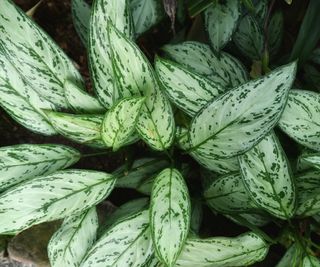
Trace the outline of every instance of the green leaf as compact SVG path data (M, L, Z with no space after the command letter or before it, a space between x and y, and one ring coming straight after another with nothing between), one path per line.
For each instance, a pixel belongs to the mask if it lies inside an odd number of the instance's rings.
M269 0L258 0L260 1L255 1L254 14L255 18L259 23L262 27L264 25L266 17L268 12L268 8Z
M300 175L296 177L297 191L298 191L297 198L297 209L296 213L300 216L310 216L315 215L320 212L320 182L319 178L320 174L320 171L309 171Z
M286 252L285 254L281 259L276 266L277 267L289 267L287 266L294 267L299 267L302 260L302 252L299 246L295 243L294 244L290 246L290 247Z
M240 14L240 2L232 0L227 0L222 2L217 2L216 4L212 5L205 10L204 15L205 23L205 27L208 33L210 43L213 49L218 52L223 48L230 39L237 26L238 21Z
M255 18L250 15L247 15L241 19L238 28L233 37L233 40L236 45L243 54L250 59L255 60L261 60L264 46L264 36L261 28L259 24Z
M182 176L176 169L166 168L156 178L152 189L150 209L150 227L154 246L158 259L167 266L174 266L186 239L189 231L190 224L191 210L188 189Z
M112 62L112 51L110 44L108 30L108 25L111 23L121 32L125 34L128 38L132 38L134 33L132 21L126 0L96 0L93 5L90 19L89 42L89 66L91 71L91 75L96 93L100 101L106 108L110 108L113 104L113 103L119 99L118 89L116 84L114 84L114 76Z
M177 262L177 266L190 267L212 267L247 266L263 260L267 254L268 250L268 246L262 238L255 234L250 232L234 238L223 237L219 237L204 239L200 239L196 238L192 239L188 239Z
M61 267L63 266L78 267L83 258L88 250L93 244L95 240L98 226L98 218L95 207L94 207L81 213L68 217L64 220L62 225L56 233L52 237L48 245L48 254L50 261L51 267Z
M275 125L278 121L285 106L287 100L288 92L293 82L295 76L296 64L292 63L281 67L261 78L247 83L229 91L210 102L195 116L190 128L190 139L191 149L188 151L196 151L200 156L208 159L215 158L226 158L238 155L244 153L260 141Z
M83 267L121 267L127 266L136 267L143 266L151 257L153 253L152 242L150 234L149 221L149 212L145 210L129 217L118 223L106 231L103 235L93 246L84 259L80 266Z
M202 222L203 215L202 202L198 199L192 199L191 204L191 213L190 226L190 230L194 231L193 232L198 234L199 233Z
M314 256L308 255L306 256L305 256L303 260L302 267L320 267L320 262L319 258L318 258Z
M203 194L207 204L209 205L209 207L222 213L235 213L250 212L256 210L256 206L250 197L246 190L240 174L236 173L224 175L215 180L208 186L204 190Z
M73 80L78 84L82 84L82 80L80 75L72 62L44 31L43 31L22 11L15 6L11 1L3 0L0 5L0 35L1 33L0 49L5 56L13 65L18 72L24 79L28 87L33 89L44 99L53 104L55 108L68 108L68 104L65 98L64 91L64 82L67 78Z
M306 164L316 168L319 169L320 169L320 153L304 153L299 159L302 163L306 163Z
M80 153L76 150L67 146L50 144L39 145L26 144L22 145L18 145L5 147L0 147L0 192L14 185L37 176L47 175L61 169L64 169L77 162L80 158Z
M188 8L189 14L191 17L195 17L196 16L202 12L207 8L211 6L213 3L213 1L211 0L191 0L187 2L188 4Z
M273 215L282 219L287 219L293 216L295 207L295 189L293 180L290 171L286 156L275 134L272 132L265 137L255 146L250 150L244 154L239 156L241 171L244 183L252 199L261 207Z
M65 96L67 100L67 101L74 111L78 113L103 113L105 112L105 108L100 104L98 100L80 88L70 80L66 80L64 84L65 90Z
M72 0L71 3L71 7L73 23L76 30L76 31L85 47L86 45L87 47L88 43L89 28L90 16L91 8L89 4L84 0Z
M282 130L292 138L299 143L307 147L315 150L320 151L320 118L319 114L320 110L320 94L314 92L302 90L292 90L289 95L288 102L279 122L279 125Z
M224 89L218 84L179 65L173 62L163 59L157 58L156 63L156 70L159 78L167 95L172 102L182 110L192 117L204 106L211 100L224 92Z
M139 98L135 97L136 98L127 98L123 99L111 108L106 114L104 118L101 131L101 135L104 142L108 147L112 147L114 151L127 144L129 138L134 134L136 122L143 103L145 99L140 97Z
M105 146L102 140L100 132L103 120L103 115L79 115L63 113L58 112L48 111L47 115L54 128L63 136L72 140L79 143L101 147L105 147Z
M156 24L160 22L165 16L163 6L161 2L162 1L154 0L129 0L130 7L132 14L136 36L138 36L142 34L147 31Z
M219 58L213 53L208 45L196 42L189 41L174 45L167 45L163 47L163 49L168 57L182 65L188 68L192 71L208 78L219 84L225 88L232 88L244 83L248 80L248 75L242 64L234 57L224 52L220 52Z
M283 36L284 22L283 14L280 10L276 12L275 12L273 16L271 17L270 22L268 26L268 46L269 52L271 56L275 56L277 54L282 43Z
M48 221L57 220L76 213L81 212L95 205L107 197L112 190L115 184L115 178L109 174L101 172L85 170L68 170L64 171L60 171L50 175L38 177L26 182L19 184L0 195L0 234L11 233L15 233L37 224Z

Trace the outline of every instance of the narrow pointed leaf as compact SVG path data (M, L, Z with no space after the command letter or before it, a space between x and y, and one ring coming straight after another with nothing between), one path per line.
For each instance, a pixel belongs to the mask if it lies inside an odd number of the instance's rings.
M192 209L191 210L190 229L191 230L195 233L197 234L199 233L202 222L203 214L202 204L200 200L198 199L192 199L191 205Z
M110 109L106 114L103 121L101 133L102 138L107 147L112 147L114 151L118 150L122 146L126 144L131 135L135 134L134 133L136 122L142 105L145 99L140 97L138 98L127 98L122 100L117 104Z
M125 266L138 267L142 267L151 257L153 253L152 243L150 234L148 210L143 211L133 215L116 224L105 232L102 236L93 246L84 259L80 266L83 267L121 267Z
M90 18L90 14L91 8L89 4L84 0L72 0L71 3L72 17L74 26L84 46L88 45L89 26Z
M308 255L306 256L305 256L303 260L302 267L320 267L320 262L319 258L314 256Z
M177 262L177 266L188 267L226 267L247 266L264 259L268 251L268 246L262 238L253 233L247 233L234 238L220 237L205 239L188 239Z
M231 90L210 102L195 116L190 128L190 137L191 149L188 151L195 151L201 156L205 158L226 158L238 155L248 150L260 141L275 125L278 121L285 106L287 100L288 92L291 86L295 76L296 64L291 64L280 67L266 76L250 82Z
M283 36L284 21L283 15L281 11L278 11L271 17L270 22L268 28L268 46L269 52L271 56L275 56L279 50L280 47L282 42Z
M95 207L94 207L81 213L68 217L64 220L62 225L56 233L52 237L48 245L48 254L50 261L51 267L61 267L63 266L78 267L86 253L93 244L95 240L98 226L98 218Z
M207 77L217 83L226 88L232 88L244 83L248 80L248 75L242 64L235 58L225 52L221 52L219 58L213 53L208 45L196 42L190 41L175 45L167 45L163 47L163 49L168 57L180 64L199 74Z
M292 90L289 95L288 102L279 122L279 125L282 130L292 138L299 143L307 147L315 150L320 151L320 118L319 114L320 110L320 94L314 92L302 90Z
M159 78L167 95L172 102L182 110L192 117L205 105L211 100L224 92L224 89L218 84L187 69L167 60L157 58L156 65L156 70Z
M156 178L152 189L150 211L150 224L153 242L154 247L158 258L161 262L167 266L174 266L176 260L183 246L189 231L191 211L188 189L182 176L176 169L169 169L169 168L162 171Z
M241 171L244 183L250 195L257 205L263 208L275 216L284 219L288 219L294 214L295 204L295 189L286 156L277 138L273 132L271 132L249 151L239 157Z
M0 232L1 234L18 232L39 223L60 219L65 217L85 210L95 205L107 197L112 190L115 184L115 178L109 174L101 172L84 170L68 170L64 171L56 172L54 174L38 177L29 181L19 184L0 195Z
M233 33L237 26L237 24L240 14L240 5L239 1L229 0L221 2L217 2L217 4L212 5L206 9L204 13L205 25L209 37L210 43L213 49L218 52L223 48L226 43L230 40Z
M4 147L0 147L0 192L18 183L35 177L50 174L58 170L66 168L75 163L80 159L80 153L76 150L67 146L50 144L40 145L24 144L26 145L19 145Z
M319 169L320 169L320 153L305 153L307 154L303 154L300 158L300 161L302 161L302 163L306 163L306 164L316 168Z

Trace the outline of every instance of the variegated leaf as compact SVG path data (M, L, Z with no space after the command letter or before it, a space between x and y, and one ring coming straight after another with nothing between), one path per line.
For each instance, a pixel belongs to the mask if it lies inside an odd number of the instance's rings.
M78 161L80 158L80 153L76 150L67 146L50 144L38 145L27 144L23 145L19 145L4 147L0 147L0 192L16 184L35 177L50 174L58 170L66 168Z
M116 224L105 232L102 236L93 246L80 265L80 267L122 267L126 266L137 267L142 267L151 257L153 253L152 242L150 234L148 210L144 210L131 216Z
M135 30L135 34L138 36L147 31L152 27L163 19L165 15L164 12L163 6L161 2L162 1L154 0L129 0L130 7L132 14L134 25Z
M189 41L175 45L167 45L163 47L163 49L168 57L195 72L208 78L219 84L225 88L232 88L244 83L248 80L248 75L242 64L235 58L224 52L220 52L219 58L213 53L208 45L196 42Z
M98 218L95 207L94 207L83 212L68 217L64 220L62 225L56 233L52 237L48 245L48 254L51 266L54 267L60 267L64 266L73 267L78 267L86 253L92 246L95 240L98 227Z
M152 189L156 176L152 176L143 181L142 180L141 184L135 189L139 192L146 195L151 195Z
M163 267L163 266L159 261L156 256L152 256L146 263L146 264L142 266L144 267Z
M219 237L204 239L193 238L187 240L185 245L177 261L177 266L188 267L226 267L247 266L264 259L268 252L268 246L262 238L256 234L250 232L234 238L223 237Z
M283 30L284 26L283 15L281 11L279 10L271 17L270 22L268 26L268 46L269 52L271 56L275 56L279 50L280 47L282 42L283 36Z
M301 144L307 147L315 150L320 151L320 115L319 117L320 109L320 94L314 92L302 90L291 90L289 96L288 101L285 109L280 119L279 124L280 128L287 134L296 141Z
M298 192L297 197L297 209L296 213L300 216L311 216L316 214L320 212L320 171L309 171L300 175L296 177L297 191Z
M261 28L258 22L255 18L250 15L247 15L241 19L238 28L233 37L233 40L236 45L243 54L250 59L255 60L261 60L264 46L264 36Z
M320 153L305 153L298 159L302 162L301 163L309 165L318 169L320 169Z
M150 227L154 246L158 259L167 266L174 266L177 259L187 237L189 231L191 211L188 189L182 176L176 169L167 168L157 175L152 188L150 211Z
M28 87L34 90L45 99L53 104L57 108L68 108L64 93L64 81L68 78L73 80L78 84L82 84L82 80L80 75L74 65L57 45L22 11L18 8L9 0L4 0L0 2L0 27L1 39L0 43L2 52L6 55L7 60L11 62L19 73L25 80Z
M48 221L57 220L76 213L81 212L95 205L107 197L112 190L115 184L115 179L112 175L101 172L85 170L67 170L60 171L50 175L38 177L11 188L4 193L0 195L0 234L16 233L33 225Z
M91 71L91 75L96 93L100 101L106 108L110 108L119 98L119 94L117 86L114 82L115 79L113 71L112 60L113 57L109 39L108 26L111 23L121 32L129 38L132 38L134 33L132 21L130 14L128 5L126 0L96 0L93 5L90 19L89 42L89 66Z
M254 226L262 227L269 223L271 221L270 220L265 214L251 213L239 213L241 214L236 214L236 218L233 214L225 214L226 217L230 219L234 222L245 227L248 227L250 224Z
M201 76L173 62L163 59L157 58L156 63L156 70L159 78L167 95L172 102L182 110L192 117L204 106L211 100L224 92L224 88L211 80Z
M303 251L301 250L300 246L295 243L290 246L290 247L286 252L284 256L281 259L276 266L277 267L299 267L302 260L302 255Z
M265 22L266 17L268 12L268 6L269 0L258 0L260 1L255 1L254 11L254 15L257 20L261 26L263 26Z
M65 96L67 100L67 101L74 111L78 113L105 113L105 108L100 104L98 100L80 88L70 80L66 80L64 84L65 90Z
M215 4L210 6L206 9L204 13L205 25L209 37L210 43L212 47L215 51L220 51L231 38L232 35L237 26L238 21L240 14L240 2L232 0L227 0L222 2L218 2Z
M246 190L240 174L235 173L222 176L215 180L213 180L211 184L205 188L203 195L209 207L222 213L233 213L250 212L256 210L256 206Z
M247 83L229 91L210 102L195 116L190 128L190 140L191 148L189 151L196 151L201 157L209 159L213 158L229 158L240 154L248 150L260 141L275 125L278 121L285 106L289 90L293 82L295 76L296 64L292 63L281 67L261 78Z
M244 183L252 199L261 207L273 215L282 219L287 219L293 216L295 207L295 189L294 182L292 178L286 156L275 134L272 132L265 137L255 146L247 152L239 156L241 171Z
M89 4L84 0L72 0L71 3L72 17L74 26L84 46L87 46L88 44L89 27L90 17L91 8Z
M58 112L48 111L47 115L54 128L63 136L77 142L84 144L102 147L105 147L104 143L102 140L100 132L103 120L103 115L79 115L63 113Z
M145 99L140 97L136 97L132 98L127 98L123 99L111 108L106 114L104 118L101 131L101 135L104 142L106 146L111 147L114 151L118 150L121 146L126 145L129 138L134 134L136 122L140 111L142 106Z
M303 260L302 267L320 267L320 262L319 258L314 256L308 255L306 256L305 256Z

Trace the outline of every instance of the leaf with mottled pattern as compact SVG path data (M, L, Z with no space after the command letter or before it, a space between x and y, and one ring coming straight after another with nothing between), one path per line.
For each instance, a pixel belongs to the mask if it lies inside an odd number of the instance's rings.
M93 246L87 254L80 266L81 267L122 267L126 266L137 267L142 267L151 257L153 253L152 242L150 234L148 210L144 210L131 216L116 224L107 230Z
M0 234L15 233L39 223L60 219L65 217L85 210L97 204L109 195L115 184L115 179L112 175L102 172L83 170L67 170L56 172L50 175L38 177L26 182L21 183L11 188L0 195Z
M21 145L17 145L4 147L0 147L0 192L14 185L37 176L48 175L58 170L64 169L77 162L80 158L80 153L76 150L67 146L51 144L36 145L34 144L25 144Z
M226 267L247 266L263 260L267 254L269 247L263 239L255 233L250 232L233 238L225 237L217 237L205 239L192 238L188 239L177 261L177 266L188 267Z
M280 128L287 134L296 141L301 144L307 147L315 150L320 151L320 115L319 117L320 109L320 94L314 92L303 90L291 90L289 96L286 107L280 119L279 124Z
M268 49L271 56L275 56L279 50L280 47L282 42L283 37L284 21L283 15L281 11L280 10L276 12L275 12L273 16L271 17L270 22L268 26Z
M319 258L311 255L306 255L303 260L302 267L320 267L320 262Z
M265 137L255 146L244 154L239 156L241 171L244 183L252 199L261 207L273 215L282 219L288 219L293 216L295 207L295 189L294 182L291 176L290 169L286 156L275 134L272 132Z
M302 260L302 256L303 252L298 244L294 243L288 248L286 252L276 266L277 267L300 267L300 264Z
M320 153L306 153L300 156L299 159L300 163L306 164L316 168L319 169L320 169Z
M89 44L88 43L89 28L90 16L91 8L89 4L84 0L72 0L71 3L71 7L73 23L77 33L81 40L85 47Z
M163 49L167 56L173 60L195 72L208 78L226 88L232 88L244 83L248 80L248 75L242 64L234 57L224 52L220 52L219 58L213 53L208 45L192 41L188 41L180 44L163 46Z
M275 125L278 121L285 106L289 92L295 76L296 66L295 62L276 69L265 76L247 83L228 91L207 104L194 118L191 125L189 134L191 147L189 151L196 151L200 156L208 159L215 158L229 158L244 153L260 141Z
M150 211L150 225L153 242L158 259L167 266L174 266L175 263L183 246L189 231L191 211L188 189L182 175L175 169L167 168L157 175L152 188Z
M209 37L210 43L213 49L218 52L222 49L231 38L232 35L237 26L238 21L240 14L240 2L232 0L225 0L227 1L218 2L210 6L205 10L204 14L205 26Z
M54 267L60 267L64 266L73 267L78 267L86 253L92 246L95 240L98 227L98 218L97 213L95 207L94 207L83 212L68 217L64 220L62 225L56 233L52 236L48 245L48 254L51 266Z

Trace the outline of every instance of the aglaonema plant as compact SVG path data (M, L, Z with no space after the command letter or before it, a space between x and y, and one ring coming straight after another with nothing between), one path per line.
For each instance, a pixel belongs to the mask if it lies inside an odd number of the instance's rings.
M238 1L224 1L206 5L203 16L210 45L193 41L164 45L162 57L157 56L152 65L135 42L136 38L148 30L165 17L163 7L157 0L95 0L92 7L82 0L72 1L72 11L76 28L87 49L95 96L87 93L81 76L66 55L39 27L9 0L2 0L0 6L0 105L16 121L32 131L45 135L59 134L75 142L92 147L101 154L119 150L134 149L138 143L152 156L137 158L110 173L99 171L68 168L84 156L74 148L56 144L25 144L0 148L0 234L14 235L34 225L44 222L63 219L63 223L48 243L48 254L52 267L153 266L247 266L263 260L268 253L269 247L276 243L284 244L288 250L277 266L320 266L320 262L316 257L320 247L311 239L311 233L318 231L320 206L319 190L320 162L320 96L315 92L293 88L296 72L296 61L270 70L266 56L275 57L281 44L283 21L282 14L277 12L270 18L268 1L261 1L251 13ZM202 204L250 230L235 237L210 237L201 235ZM130 188L148 196L127 202L116 210L103 225L99 225L96 208L115 188ZM245 58L262 62L264 75L251 79L244 65L236 58L223 50L232 37L233 44ZM299 158L297 168L290 163L277 135L278 127L296 142L307 149ZM189 177L193 167L198 171L197 180L202 183L202 197L195 196L190 187ZM286 229L283 234L273 239L259 228L272 222ZM298 221L310 220L307 233L301 233ZM262 23L268 26L268 41L266 45Z

